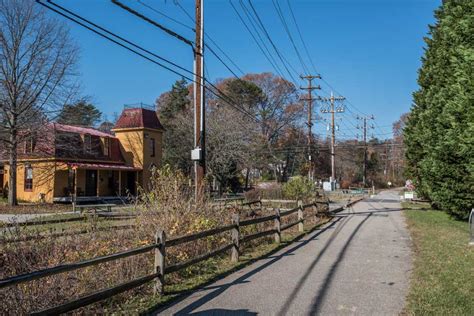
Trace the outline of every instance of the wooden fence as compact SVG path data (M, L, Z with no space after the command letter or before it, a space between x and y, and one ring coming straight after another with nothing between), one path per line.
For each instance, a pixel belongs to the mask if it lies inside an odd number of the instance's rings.
M265 216L242 220L238 214L232 215L232 224L184 236L167 239L165 231L160 230L156 233L155 242L149 245L109 255L97 257L91 259L73 263L69 263L7 278L0 281L0 289L22 283L99 264L150 252L154 252L154 270L151 274L105 289L88 294L60 305L32 313L32 315L48 315L68 312L111 297L118 294L145 284L154 281L154 289L156 293L163 293L165 282L164 275L179 271L195 264L231 250L231 262L238 262L242 243L273 234L275 243L281 242L281 232L297 225L299 231L303 232L305 219L309 218L304 213L309 210L314 210L310 216L318 216L318 204L328 205L322 202L315 202L305 205L298 200L298 206L294 208L285 210L275 209L273 214ZM166 266L166 253L168 248L219 234L224 232L231 232L231 239L229 243L214 250L185 261ZM246 226L273 221L273 228L246 235L241 235L241 228ZM282 225L282 218L297 213L297 220ZM247 204L262 204L261 200Z
M18 227L31 226L45 225L66 223L71 222L82 222L86 221L90 218L99 218L112 221L117 221L131 219L135 218L137 216L134 214L112 215L109 215L98 213L97 214L93 214L76 217L57 219L47 220L49 219L43 219L30 221L20 222L4 223L0 223L0 228Z

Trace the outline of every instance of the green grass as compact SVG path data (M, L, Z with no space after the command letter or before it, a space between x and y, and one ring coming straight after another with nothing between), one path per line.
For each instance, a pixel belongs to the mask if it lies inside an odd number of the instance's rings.
M407 299L406 313L413 315L474 315L474 246L469 246L469 228L467 222L458 221L452 218L444 212L431 210L428 204L421 204L405 203L404 207L408 225L412 236L414 249L414 268L409 293Z

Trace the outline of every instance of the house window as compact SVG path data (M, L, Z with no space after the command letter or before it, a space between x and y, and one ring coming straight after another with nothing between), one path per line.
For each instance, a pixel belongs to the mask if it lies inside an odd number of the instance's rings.
M111 138L108 137L104 138L104 155L108 157L109 157L110 153L110 139Z
M84 137L84 148L85 152L90 153L92 148L92 138L90 134L85 134Z
M154 157L155 157L155 140L154 138L150 138L150 151L151 155L149 156Z
M33 170L31 166L30 165L26 165L25 168L25 176L24 187L24 191L32 191L33 187Z
M32 134L30 134L30 135L25 141L25 154L28 154L33 152L35 148L36 142L36 135Z

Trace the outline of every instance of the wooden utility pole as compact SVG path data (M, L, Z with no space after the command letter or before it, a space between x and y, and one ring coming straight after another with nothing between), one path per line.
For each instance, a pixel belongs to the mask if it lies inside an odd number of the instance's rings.
M307 76L300 75L301 79L305 79L308 80L308 87L300 87L300 89L309 91L306 98L301 98L301 100L306 101L308 105L307 108L307 119L308 133L307 137L308 155L308 179L313 181L314 175L312 157L312 108L313 100L312 90L321 89L319 85L315 86L312 85L312 79L321 79L321 75L305 75Z
M205 160L206 156L205 147L205 95L204 88L205 84L204 75L204 43L203 12L203 0L196 0L195 9L195 22L196 36L194 52L194 124L195 148L193 151L192 157L194 161L195 181L195 194L196 200L200 200L204 192Z
M363 183L364 187L366 186L367 170L367 128L373 128L373 126L368 126L367 123L368 120L373 120L374 116L372 114L371 116L367 116L359 117L358 115L357 119L359 119L363 121L363 126L359 126L356 128L363 129L363 133L364 151L363 173Z
M335 112L340 113L344 112L344 106L337 106L335 109L335 101L342 101L346 98L341 96L337 97L334 97L332 90L330 98L322 98L322 100L330 102L330 108L320 110L324 113L331 113L331 177L330 181L332 182L336 181L335 162Z

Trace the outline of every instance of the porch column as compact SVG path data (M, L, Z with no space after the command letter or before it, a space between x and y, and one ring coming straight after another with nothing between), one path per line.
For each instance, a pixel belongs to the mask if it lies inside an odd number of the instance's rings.
M73 200L72 204L73 208L73 212L77 211L76 210L77 192L77 168L73 167L74 173L73 190Z
M135 192L135 196L139 196L138 195L139 186L141 186L139 183L139 173L140 172L136 171Z
M119 184L119 186L118 194L121 198L122 194L122 185L121 180L122 176L121 178L122 171L120 169L118 172L119 176L118 180Z
M99 191L100 183L99 178L100 180L100 174L99 176L100 170L98 169L97 168L96 184L96 196L99 197Z

